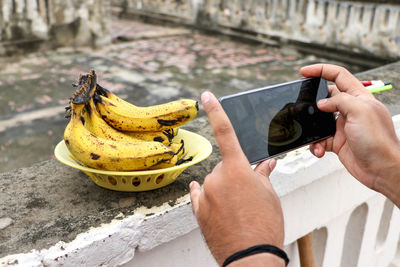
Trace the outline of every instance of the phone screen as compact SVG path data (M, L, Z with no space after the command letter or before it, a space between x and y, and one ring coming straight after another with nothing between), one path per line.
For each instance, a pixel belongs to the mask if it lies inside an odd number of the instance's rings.
M241 147L251 164L254 164L276 155L284 153L302 146L325 138L334 135L336 128L336 121L333 113L328 113L320 111L317 107L316 102L321 99L329 97L329 93L326 80L319 78L308 78L306 79L248 91L233 95L223 97L219 99L233 126L240 143Z

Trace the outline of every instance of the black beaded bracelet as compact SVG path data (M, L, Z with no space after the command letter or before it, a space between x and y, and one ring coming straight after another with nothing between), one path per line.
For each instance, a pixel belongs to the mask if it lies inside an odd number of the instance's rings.
M260 253L270 253L275 255L281 258L285 261L286 266L288 265L289 261L289 259L287 255L284 251L277 247L272 245L264 244L259 245L253 246L243 250L237 252L233 254L226 259L222 265L222 267L226 266L234 261L235 261L248 256Z

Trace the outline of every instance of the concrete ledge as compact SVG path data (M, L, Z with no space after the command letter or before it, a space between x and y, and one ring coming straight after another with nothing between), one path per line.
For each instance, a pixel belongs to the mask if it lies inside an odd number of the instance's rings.
M128 216L137 214L136 209L140 207L151 208L167 205L162 209L168 211L177 204L177 200L188 193L188 185L193 179L202 182L205 176L218 161L218 153L214 153L205 161L185 170L173 184L158 190L136 193L127 193L108 190L97 186L82 172L63 165L55 160L46 161L32 166L32 167L19 169L11 172L0 174L0 208L1 212L0 221L0 257L10 254L25 252L30 250L47 248L61 240L67 242L74 240L78 234L105 223L109 223L119 215ZM211 137L211 128L205 126L209 124L204 117L198 117L196 121L196 128L191 128L192 123L187 124L186 129L197 132L204 136ZM140 214L144 217L153 215L155 211L147 210ZM11 220L6 227L1 227L1 220Z

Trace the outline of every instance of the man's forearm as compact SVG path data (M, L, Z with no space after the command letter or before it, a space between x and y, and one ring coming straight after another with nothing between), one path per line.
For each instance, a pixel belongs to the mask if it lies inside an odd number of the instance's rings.
M376 191L380 192L393 202L399 209L400 207L400 173L397 173L397 175L392 175L392 177L388 178L380 178L376 180L375 187Z
M399 209L400 207L400 145L398 149L393 153L393 160L392 167L388 168L379 175L376 180L373 189L381 193L391 200Z

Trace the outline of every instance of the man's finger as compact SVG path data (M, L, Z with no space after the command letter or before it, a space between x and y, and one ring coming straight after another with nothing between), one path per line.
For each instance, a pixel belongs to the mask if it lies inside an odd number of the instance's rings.
M256 172L268 178L269 178L269 176L275 167L276 165L276 160L274 159L271 159L264 161L258 164L254 170Z
M199 199L201 192L201 187L199 183L195 181L192 181L190 184L190 196L192 204L194 214L196 214L198 210L199 206Z
M370 95L372 98L372 94L368 92L357 78L351 74L348 70L342 67L334 65L328 64L316 64L301 68L300 73L305 77L321 77L325 79L336 83L337 86L340 91L345 92L354 96L363 95Z
M365 109L359 105L362 105L360 101L358 101L356 97L350 95L345 93L340 93L336 95L319 101L318 101L317 105L320 110L326 112L340 112L340 114L346 116L350 113L354 115L364 112Z
M336 85L330 85L328 86L329 90L330 96L333 96L339 93L340 93L340 92Z
M326 140L323 140L323 141L315 143L310 145L310 150L312 153L314 155L319 158L322 158L324 155L325 154Z
M206 112L212 128L214 135L219 147L223 160L227 160L229 158L233 158L237 159L244 156L238 140L231 123L228 117L219 102L213 94L209 92L204 92L201 97L204 108Z

